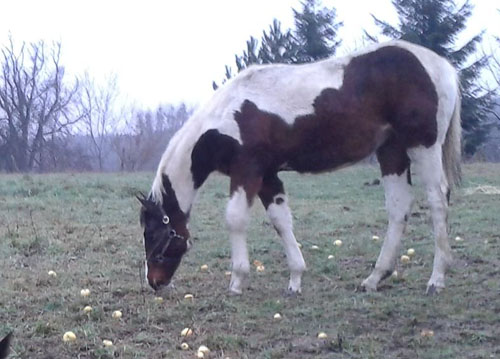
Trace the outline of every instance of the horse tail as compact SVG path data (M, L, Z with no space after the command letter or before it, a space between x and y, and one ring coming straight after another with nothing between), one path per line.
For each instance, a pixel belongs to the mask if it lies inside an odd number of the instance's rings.
M462 176L461 166L462 144L461 146L462 131L460 111L461 111L461 99L460 88L457 77L456 95L454 111L448 128L442 149L443 159L443 165L449 186L452 187L460 185Z

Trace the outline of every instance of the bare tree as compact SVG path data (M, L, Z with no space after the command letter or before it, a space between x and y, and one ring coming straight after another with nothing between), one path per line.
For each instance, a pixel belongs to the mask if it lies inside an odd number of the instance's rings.
M166 146L172 137L188 118L193 111L184 104L177 106L170 105L158 107L155 112L147 111L130 111L125 130L113 135L112 146L120 161L120 170L124 171L147 170L155 168Z
M43 150L46 143L56 135L68 131L70 126L78 122L80 118L72 113L72 100L78 89L77 81L70 87L63 82L64 76L64 67L60 65L61 44L57 43L48 48L43 41L22 45L17 52L11 37L9 46L1 48L0 99L0 156L3 160L0 166L9 171L30 171L34 169L44 170L44 161Z
M113 130L118 119L114 113L114 107L118 94L117 79L116 75L110 75L107 79L104 85L98 85L95 80L90 78L88 72L81 81L82 93L80 99L80 106L83 117L85 129L90 138L92 144L91 149L94 157L96 158L99 170L102 171L104 167L105 154L105 149L109 139L109 135Z
M490 60L488 64L488 68L491 75L493 79L500 88L500 38L496 38L496 44L491 46L490 51Z

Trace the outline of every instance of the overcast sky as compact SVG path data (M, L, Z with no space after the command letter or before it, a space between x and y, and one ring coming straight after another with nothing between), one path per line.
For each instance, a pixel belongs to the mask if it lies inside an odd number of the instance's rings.
M97 79L102 79L111 73L116 73L122 94L140 106L155 107L159 104L185 102L195 104L206 100L213 92L211 85L213 80L220 81L223 77L225 64L234 65L234 54L242 52L250 35L259 37L275 17L282 22L283 28L293 27L292 7L300 9L300 0L254 0L250 1L234 0L139 0L135 1L119 0L2 0L0 15L0 45L6 45L10 33L16 43L43 40L47 42L60 41L62 45L62 63L66 68L67 75L74 76L86 70ZM359 45L363 28L377 34L370 13L395 24L397 17L390 0L323 0L323 4L336 7L339 20L345 23L338 37L343 39L342 53ZM495 35L500 36L500 15L496 10L500 5L500 0L471 0L476 6L466 36L472 36L483 29L487 31L487 36Z

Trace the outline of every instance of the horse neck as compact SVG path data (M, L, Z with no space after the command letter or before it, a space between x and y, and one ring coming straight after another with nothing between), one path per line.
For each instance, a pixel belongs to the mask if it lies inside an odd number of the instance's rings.
M191 158L192 146L191 141L186 141L186 136L182 136L182 133L178 133L171 141L163 155L159 165L155 179L153 183L152 190L153 197L161 198L162 180L163 175L167 176L175 193L176 198L180 208L185 214L189 213L196 196L197 191L195 188L191 171Z

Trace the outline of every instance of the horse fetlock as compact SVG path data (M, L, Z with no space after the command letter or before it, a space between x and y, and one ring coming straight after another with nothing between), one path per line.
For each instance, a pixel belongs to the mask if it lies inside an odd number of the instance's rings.
M230 282L229 289L230 293L239 295L242 294L242 289L247 278L247 274L233 272L231 276L231 280Z
M367 292L376 292L377 290L377 288L378 280L371 275L369 277L364 280L361 284L362 289Z
M302 272L291 272L290 277L288 288L288 291L294 293L301 293L301 278Z
M445 288L445 269L444 267L445 263L441 261L440 263L439 261L440 267L439 265L434 268L430 278L427 285L427 293L430 294L438 293L443 289Z
M387 278L393 273L393 269L381 268L376 266L374 270L372 272L369 277L368 277L362 282L361 286L367 291L375 291L377 290L377 286L379 282ZM394 269L394 266L389 267Z
M250 266L248 262L244 262L237 264L233 263L231 278L230 285L229 287L230 291L236 294L242 294L242 289L248 277L250 270Z

